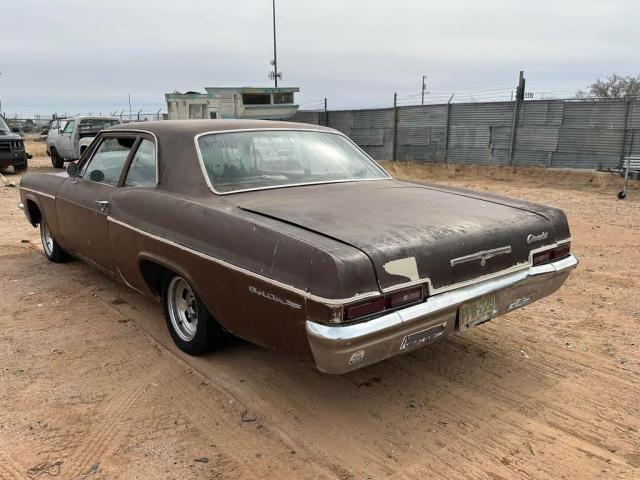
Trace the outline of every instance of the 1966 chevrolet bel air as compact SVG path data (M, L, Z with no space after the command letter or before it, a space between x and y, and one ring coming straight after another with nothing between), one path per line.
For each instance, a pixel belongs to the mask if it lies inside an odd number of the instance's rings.
M28 173L21 182L21 204L31 225L39 226L45 254L52 262L62 262L74 256L89 262L136 291L162 299L167 326L176 344L188 354L201 354L214 347L226 332L313 363L324 373L347 372L426 345L458 330L465 330L551 294L563 284L578 261L570 252L570 234L565 214L556 208L455 188L395 180L341 132L314 125L267 121L202 120L134 123L112 127L99 134L77 164L70 164L66 173Z

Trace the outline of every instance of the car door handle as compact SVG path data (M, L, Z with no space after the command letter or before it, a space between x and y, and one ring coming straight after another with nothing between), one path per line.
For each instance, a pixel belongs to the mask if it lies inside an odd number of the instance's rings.
M101 212L105 212L105 211L109 206L110 202L109 201L101 200L96 200L95 202L98 206L100 208Z

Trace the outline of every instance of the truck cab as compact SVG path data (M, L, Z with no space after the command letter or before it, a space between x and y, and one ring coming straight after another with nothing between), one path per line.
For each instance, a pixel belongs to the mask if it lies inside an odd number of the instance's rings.
M65 161L71 161L79 159L82 154L100 131L114 125L121 124L120 120L114 117L94 116L78 116L68 119L62 129L50 131L47 140L47 151L51 157L53 166L57 168L62 168Z
M12 133L10 128L7 124L2 116L0 116L0 169L12 166L16 174L27 169L28 166L27 161L32 157L26 151L22 137L16 133Z

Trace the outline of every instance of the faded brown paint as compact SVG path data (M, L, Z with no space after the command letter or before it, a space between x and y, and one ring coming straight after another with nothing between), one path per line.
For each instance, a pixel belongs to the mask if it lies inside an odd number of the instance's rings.
M157 141L159 180L156 188L122 187L123 175L117 188L59 174L26 174L21 183L22 202L34 201L42 211L52 233L63 248L95 264L129 286L149 295L156 294L143 275L141 264L150 260L186 277L219 322L231 332L247 340L309 361L312 357L305 329L306 319L327 323L336 307L407 282L407 277L384 267L392 262L413 257L420 280L431 282L433 288L442 288L504 270L528 261L530 250L570 237L565 215L557 209L475 192L391 180L291 187L218 196L209 190L197 159L194 136L202 132L242 129L270 128L334 130L295 123L258 121L203 121L150 122L122 125L103 132L100 136L122 134L151 136L135 130L150 132ZM451 258L505 245L512 245L512 253L494 258L481 267L479 262L450 267ZM527 245L525 236L545 231L549 234L545 241ZM108 212L101 212L94 202L98 199L110 201Z

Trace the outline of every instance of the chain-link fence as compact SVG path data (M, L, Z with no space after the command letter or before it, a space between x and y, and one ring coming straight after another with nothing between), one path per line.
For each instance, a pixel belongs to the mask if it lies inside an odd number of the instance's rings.
M300 111L293 117L293 121L329 126L344 132L373 157L380 160L417 161L450 163L536 166L566 168L578 168L617 167L625 156L640 155L640 99L600 100L571 100L536 100L433 104L375 109L329 111Z
M329 126L344 132L373 157L380 160L419 161L455 163L533 166L569 168L612 168L620 165L623 158L632 155L640 155L640 98L612 100L587 100L567 99L445 103L418 105L400 105L398 101L395 107L372 109L346 110L300 110L293 116L292 121ZM4 116L13 131L38 133L46 128L51 119L62 115L24 115L15 114ZM115 116L124 122L160 120L167 117L162 111L126 113L119 111L89 113Z
M104 116L115 117L119 119L124 123L150 121L167 119L167 114L160 110L152 112L145 112L141 110L136 112L127 113L123 110L112 112L101 112L50 114L4 114L3 117L12 131L23 133L39 133L48 128L49 124L53 119L60 118L69 118L73 116L85 115L90 116Z

